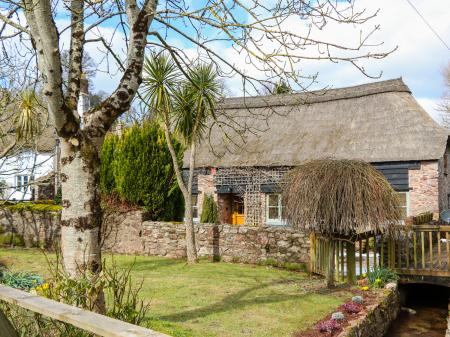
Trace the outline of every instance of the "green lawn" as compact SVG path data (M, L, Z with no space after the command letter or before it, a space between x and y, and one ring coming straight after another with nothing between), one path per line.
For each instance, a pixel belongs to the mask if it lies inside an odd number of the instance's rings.
M209 337L215 336L226 337L251 336L290 337L294 331L307 328L343 302L351 295L345 291L335 291L331 293L324 289L323 279L311 278L306 274L275 269L268 267L238 264L202 262L193 266L186 265L185 261L154 257L137 257L133 275L137 280L144 279L142 296L150 302L151 328L179 337ZM37 250L0 249L0 261L6 261L11 270L25 270L47 275L45 257ZM133 263L135 256L116 256L117 264L125 266Z

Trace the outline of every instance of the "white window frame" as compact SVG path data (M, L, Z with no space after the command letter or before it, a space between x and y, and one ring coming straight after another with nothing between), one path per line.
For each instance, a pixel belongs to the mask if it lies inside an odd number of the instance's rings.
M33 180L34 180L33 176L24 174L20 174L22 175L16 175L15 178L15 189L20 192L27 193L31 191L30 185ZM25 184L25 176L27 181Z
M409 217L410 215L410 195L409 191L397 191L398 194L405 194L406 196L406 205L404 206L399 207L401 208L406 208L406 217Z
M281 194L279 193L266 193L265 196L265 219L266 224L274 226L285 226L287 225L285 221L281 218L283 206L282 203ZM278 206L279 218L277 219L269 219L269 199L271 195L277 195L278 197ZM275 206L270 206L273 207Z
M199 207L198 203L199 199L199 194L193 194L191 195L191 199L193 214L195 209L197 213L197 217L193 217L193 221L194 223L198 223L200 222ZM194 204L192 203L192 199L195 195L196 197L196 204Z

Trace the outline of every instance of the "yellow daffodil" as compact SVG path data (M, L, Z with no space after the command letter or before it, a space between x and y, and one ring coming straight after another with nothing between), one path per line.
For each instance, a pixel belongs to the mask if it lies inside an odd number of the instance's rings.
M362 291L368 291L369 289L369 287L368 286L364 286L360 288Z

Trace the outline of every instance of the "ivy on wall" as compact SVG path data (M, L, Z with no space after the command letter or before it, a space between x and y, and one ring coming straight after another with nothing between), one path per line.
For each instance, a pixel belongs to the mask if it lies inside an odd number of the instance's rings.
M101 153L101 162L100 185L103 195L116 195L123 201L143 207L148 213L151 220L177 220L181 218L183 213L183 199L177 183L171 157L164 138L164 133L157 123L152 121L148 121L140 125L136 125L125 130L121 136L110 134L105 139ZM174 140L174 146L181 164L183 153L183 149L180 143Z

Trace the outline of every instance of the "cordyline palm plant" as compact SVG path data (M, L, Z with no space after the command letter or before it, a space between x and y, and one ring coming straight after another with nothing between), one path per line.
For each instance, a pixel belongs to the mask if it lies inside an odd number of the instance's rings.
M221 99L221 89L216 71L212 65L201 64L194 66L182 74L176 64L167 53L155 53L145 60L143 85L145 98L149 107L161 121L165 132L165 136L171 155L178 183L185 202L185 213L184 218L186 233L186 247L188 263L195 263L197 258L191 196L195 162L196 146L202 137L209 119L215 119L216 103ZM189 172L187 181L184 181L172 140L172 132L181 139L189 151Z
M287 175L284 183L282 196L283 202L283 216L291 225L313 233L318 233L328 238L331 245L329 252L327 281L329 286L333 286L334 278L334 238L350 238L368 232L386 233L390 235L395 235L395 226L401 218L401 211L397 195L383 175L369 163L352 160L339 160L327 159L308 161L298 166Z
M34 91L28 90L21 93L19 98L18 105L19 109L15 119L16 134L16 138L21 141L30 141L37 135L41 128L41 106L38 100Z

